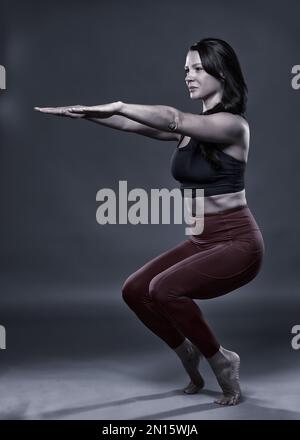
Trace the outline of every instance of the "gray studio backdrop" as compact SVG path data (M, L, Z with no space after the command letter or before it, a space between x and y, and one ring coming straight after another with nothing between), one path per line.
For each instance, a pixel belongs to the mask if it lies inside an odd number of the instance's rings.
M252 283L229 295L204 305L215 325L235 343L240 327L249 346L255 346L265 335L270 345L277 349L279 339L286 353L290 350L290 328L299 318L298 269L299 237L299 124L300 92L291 87L291 67L299 62L299 5L296 1L286 2L192 1L63 1L13 1L1 3L1 54L7 73L7 90L1 91L0 108L1 134L1 247L1 323L7 327L7 350L0 353L3 361L27 360L34 356L77 355L82 358L89 353L97 353L99 346L95 343L104 330L113 350L121 346L126 350L135 349L126 341L134 337L138 348L159 344L158 339L136 321L121 299L121 287L127 276L147 261L185 239L184 225L99 225L96 221L96 192L103 187L118 190L119 180L127 180L129 189L173 188L179 186L170 173L170 159L176 144L118 131L85 121L47 116L34 112L33 107L78 104L92 105L120 100L133 103L170 105L185 111L201 112L201 104L190 100L184 82L184 65L187 48L191 43L208 36L223 38L236 49L249 89L248 118L251 129L251 143L246 174L246 194L248 203L263 233L266 249L265 260L260 274ZM218 319L227 317L227 325L222 326Z

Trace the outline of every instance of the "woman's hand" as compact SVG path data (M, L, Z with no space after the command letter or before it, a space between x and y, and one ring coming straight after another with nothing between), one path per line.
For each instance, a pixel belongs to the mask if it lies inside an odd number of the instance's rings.
M70 113L80 115L85 115L86 117L107 118L119 113L122 103L123 102L120 101L116 102L93 106L79 106L81 105L70 107L68 110Z
M71 112L70 109L75 109L80 107L81 108L83 106L77 105L73 106L59 107L45 107L39 108L41 107L34 107L34 110L38 111L42 113L51 114L57 116L62 116L74 118L83 118L87 116L83 113L79 114L80 113Z

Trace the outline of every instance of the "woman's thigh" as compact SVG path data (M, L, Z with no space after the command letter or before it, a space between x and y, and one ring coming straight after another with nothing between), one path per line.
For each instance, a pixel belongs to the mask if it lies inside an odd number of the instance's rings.
M149 288L150 294L165 300L173 296L177 297L184 296L197 299L206 299L219 296L238 288L252 280L258 273L261 267L263 258L264 250L263 246L256 240L253 241L249 233L249 240L246 233L243 238L216 243L210 247L205 249L200 246L199 250L192 255L174 264L170 267L161 272L152 279Z
M191 241L186 239L178 244L174 247L166 251L150 260L130 275L126 280L124 284L125 286L129 284L134 284L138 287L142 287L141 285L148 287L150 282L155 276L176 264L195 254L200 252Z

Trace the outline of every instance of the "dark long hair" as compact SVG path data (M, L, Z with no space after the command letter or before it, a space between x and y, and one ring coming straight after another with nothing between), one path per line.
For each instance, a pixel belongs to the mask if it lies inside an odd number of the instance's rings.
M233 49L228 43L221 39L215 38L205 38L190 46L189 50L195 50L199 53L204 70L218 80L223 81L224 87L221 103L225 111L240 115L245 118L248 90L237 55ZM212 165L216 169L220 168L221 163L217 154L214 144L201 142L199 145L204 156Z

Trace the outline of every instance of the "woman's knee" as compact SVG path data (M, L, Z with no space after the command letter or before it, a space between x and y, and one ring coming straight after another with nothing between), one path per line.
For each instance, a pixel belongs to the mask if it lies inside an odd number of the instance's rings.
M124 300L127 304L131 304L136 302L139 297L144 294L145 289L147 288L144 281L141 276L136 275L136 273L133 273L126 279L122 287L122 296Z
M151 281L149 285L149 294L151 298L152 301L161 304L167 302L172 294L172 290L169 285L167 281L164 279L163 281L161 274L156 275Z

